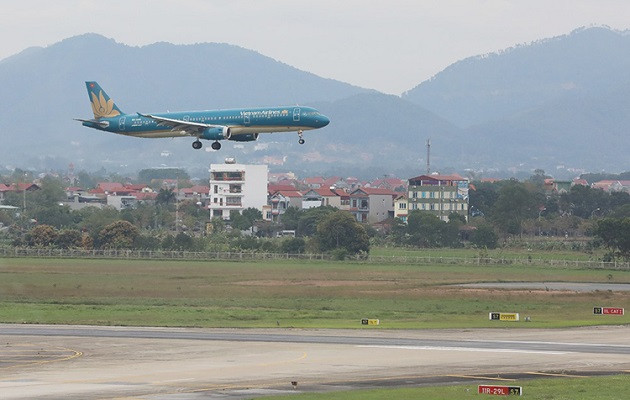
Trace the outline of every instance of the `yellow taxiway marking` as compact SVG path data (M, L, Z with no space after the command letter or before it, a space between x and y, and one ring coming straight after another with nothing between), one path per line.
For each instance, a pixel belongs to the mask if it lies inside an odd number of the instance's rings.
M52 359L27 362L19 363L15 365L0 367L0 369L9 369L23 367L28 366L39 365L57 362L66 361L82 356L84 354L82 352L68 348L56 346L51 349L43 350L37 350L41 353L43 352L62 351L66 351L74 353L65 357ZM19 346L27 348L30 347L34 347L34 345L24 344L18 344L14 346Z
M508 381L515 381L515 379L508 378L492 377L484 376L464 375L456 375L451 374L447 375L444 375L444 376L460 378L475 379L487 380Z
M537 375L546 376L565 377L584 378L588 377L586 376L577 375L561 374L552 373L536 372L525 372L525 374Z

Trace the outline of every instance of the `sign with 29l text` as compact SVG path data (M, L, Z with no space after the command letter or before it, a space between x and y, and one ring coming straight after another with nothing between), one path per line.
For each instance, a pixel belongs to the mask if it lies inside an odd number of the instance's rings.
M483 385L478 385L478 394L497 395L515 395L522 396L522 387L512 386L505 386Z

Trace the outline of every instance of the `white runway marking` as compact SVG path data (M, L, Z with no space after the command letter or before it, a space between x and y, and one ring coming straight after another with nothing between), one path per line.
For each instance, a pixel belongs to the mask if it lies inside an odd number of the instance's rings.
M571 353L569 352L534 350L504 349L490 348L481 348L459 347L429 346L399 346L391 345L393 346L381 345L360 345L356 347L371 348L396 349L413 350L425 350L448 351L480 352L505 353L515 353L538 354L561 355Z

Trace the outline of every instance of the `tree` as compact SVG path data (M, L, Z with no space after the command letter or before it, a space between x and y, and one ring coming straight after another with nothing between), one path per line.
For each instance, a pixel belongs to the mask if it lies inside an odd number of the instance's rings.
M121 249L122 248L132 248L133 245L139 233L137 228L134 225L127 221L120 220L106 226L99 234L99 243L101 247Z
M426 211L414 210L409 213L407 220L407 243L414 246L421 247L441 247L444 245L443 240L443 233L446 223L442 221L436 216Z
M304 211L296 207L290 206L285 211L280 217L280 221L283 225L285 230L297 230L300 217L304 214Z
M340 210L329 214L317 225L317 235L321 250L326 251L337 249L345 249L348 253L355 254L361 252L369 252L369 239L366 231L364 227L356 221L352 215L346 211Z
M231 226L236 229L241 230L249 230L253 225L256 220L262 220L262 213L258 209L250 207L244 210L240 213L236 211L232 212L230 215Z
M281 252L286 253L295 254L304 253L306 244L304 239L300 237L290 238L283 240L281 247Z
M537 216L538 210L537 204L543 204L545 200L539 199L523 184L516 181L511 181L499 191L499 196L492 210L490 217L493 222L502 230L507 233L514 234L521 234L522 228L522 222L527 218L531 218Z
M156 197L156 205L165 205L167 206L172 203L175 203L177 198L176 195L172 189L160 189Z
M597 226L594 233L601 238L605 246L613 252L626 259L630 259L630 217L626 217L624 218L608 218L598 221Z
M476 227L478 228L471 234L471 238L470 240L472 244L479 248L484 248L493 249L497 247L498 240L498 236L491 225L487 224L483 224Z
M27 238L27 242L29 246L43 247L53 245L58 235L57 230L53 227L49 225L42 224L34 227L29 233Z
M317 228L318 224L330 214L339 210L331 206L319 206L321 207L311 208L303 212L303 214L299 217L297 229L296 234L299 236L309 236L313 235L317 233Z
M73 248L82 247L82 235L80 231L76 229L65 229L60 231L54 243L60 248L66 249Z
M182 251L189 250L193 250L194 246L194 242L192 237L182 231L175 236L173 244L175 249L178 250Z

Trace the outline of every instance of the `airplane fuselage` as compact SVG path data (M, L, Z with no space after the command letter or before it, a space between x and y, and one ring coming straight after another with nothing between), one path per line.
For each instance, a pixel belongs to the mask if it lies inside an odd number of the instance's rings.
M291 106L197 111L150 114L132 114L124 113L95 81L86 81L86 87L95 119L77 119L85 126L104 131L130 136L148 138L156 138L188 136L194 137L193 148L198 149L202 147L200 139L211 140L213 149L217 150L221 148L220 140L245 141L257 141L259 133L298 131L300 145L305 143L301 132L324 127L330 122L328 118L312 107Z
M175 127L161 125L161 123L152 117L160 117L185 122L229 127L231 138L243 134L300 131L315 129L325 126L328 122L327 118L322 116L317 110L309 107L294 107L249 108L163 113L151 114L151 118L138 114L122 114L116 117L100 118L98 122L83 121L84 126L115 133L131 136L150 138L159 138L179 136L190 136L189 131L179 130Z

